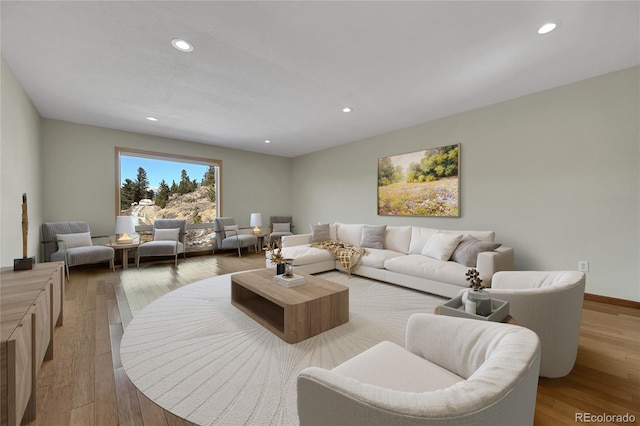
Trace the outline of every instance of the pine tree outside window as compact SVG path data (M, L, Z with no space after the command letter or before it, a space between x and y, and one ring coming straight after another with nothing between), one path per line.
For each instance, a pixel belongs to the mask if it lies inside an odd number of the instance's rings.
M150 239L150 230L155 219L166 218L187 219L188 247L193 250L210 249L214 242L213 220L220 215L219 186L221 161L202 158L127 149L116 147L116 195L117 215L134 216L137 229L142 241Z

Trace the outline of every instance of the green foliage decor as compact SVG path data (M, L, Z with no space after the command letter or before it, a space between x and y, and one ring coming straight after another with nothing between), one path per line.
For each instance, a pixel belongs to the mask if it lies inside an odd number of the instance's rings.
M458 145L451 145L426 151L425 155L419 163L412 163L406 177L406 183L414 183L429 182L444 178L458 175Z

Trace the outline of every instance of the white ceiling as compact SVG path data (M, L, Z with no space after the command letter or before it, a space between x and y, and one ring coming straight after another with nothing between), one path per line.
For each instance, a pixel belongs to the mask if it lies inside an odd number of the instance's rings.
M640 64L639 1L493 1L379 1L327 2L163 1L19 2L1 1L2 54L43 117L290 157L294 157L430 120L506 100ZM196 47L191 54L174 50L169 41L177 37L188 39ZM548 20L562 20L559 29L542 37L535 30ZM159 119L155 124L144 119L151 114ZM353 107L352 113L342 113L343 105Z

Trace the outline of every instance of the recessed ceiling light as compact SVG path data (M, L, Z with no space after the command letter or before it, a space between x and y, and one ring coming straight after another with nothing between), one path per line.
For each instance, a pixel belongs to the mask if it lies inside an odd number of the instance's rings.
M145 117L146 119L146 120L154 122L158 121L158 118L151 116Z
M560 22L561 21L552 21L546 23L539 28L537 32L539 33L537 34L543 35L549 33L554 30L559 26Z
M265 144L269 144L272 142L269 140L265 140L264 142Z
M342 112L347 113L352 112L352 108L348 107L344 107L342 110Z
M182 39L180 39L176 38L171 41L172 45L177 49L183 52L189 52L193 51L193 46L189 41Z

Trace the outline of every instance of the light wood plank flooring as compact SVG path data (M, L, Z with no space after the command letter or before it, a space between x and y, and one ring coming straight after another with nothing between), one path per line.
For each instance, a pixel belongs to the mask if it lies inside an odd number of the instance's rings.
M176 269L170 261L142 264L139 270L132 268L113 272L102 266L71 269L71 282L66 283L65 318L64 326L55 330L54 359L44 363L37 381L37 419L28 425L112 425L179 426L191 424L163 410L145 397L130 382L120 363L119 347L122 334L135 313L162 294L190 283L216 275L263 267L264 255L243 253L242 259L234 253L216 253L216 256L198 256L181 259ZM587 301L584 306L578 360L571 374L562 379L540 379L535 418L535 425L575 425L576 413L605 414L634 414L637 425L640 420L640 310Z

